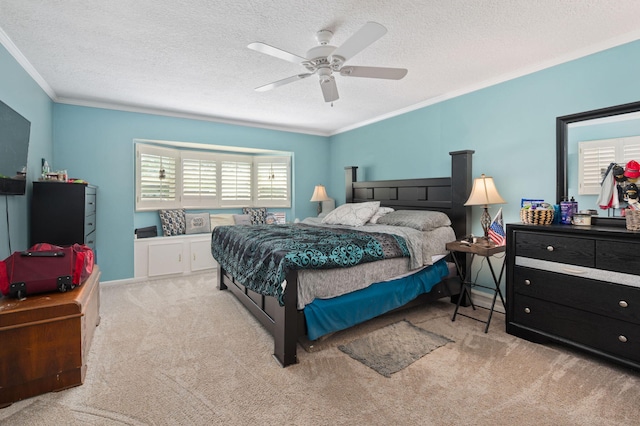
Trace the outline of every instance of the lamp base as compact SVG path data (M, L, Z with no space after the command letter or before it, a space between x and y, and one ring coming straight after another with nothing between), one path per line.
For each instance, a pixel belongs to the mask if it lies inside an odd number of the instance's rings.
M320 202L318 204L317 211L318 217L322 212L322 202Z

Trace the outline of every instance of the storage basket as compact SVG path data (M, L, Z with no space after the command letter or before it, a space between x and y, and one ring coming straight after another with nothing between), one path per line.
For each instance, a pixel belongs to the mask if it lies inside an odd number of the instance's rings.
M539 224L544 225L552 223L554 218L554 210L534 209L521 209L520 213L521 221L526 224Z
M627 209L625 213L626 221L626 227L628 230L635 231L640 230L640 210L635 210Z

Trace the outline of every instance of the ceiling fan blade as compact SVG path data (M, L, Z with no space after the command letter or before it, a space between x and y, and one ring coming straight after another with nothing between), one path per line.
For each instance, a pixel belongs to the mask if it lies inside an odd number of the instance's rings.
M335 79L332 75L331 77L325 80L320 80L320 84L324 98L325 102L333 102L339 98Z
M372 67L362 66L346 66L341 68L340 75L350 77L356 77L375 78L396 80L400 80L406 75L408 71L407 69L397 68Z
M259 42L255 42L248 45L247 47L253 50L288 61L293 63L300 64L307 61L307 59L301 57L278 48Z
M347 61L361 51L384 35L388 31L385 27L375 22L367 22L365 25L348 39L332 53L332 57L339 56L345 61Z
M270 90L274 88L300 80L309 77L314 73L306 73L304 74L300 74L296 75L280 80L261 86L255 88L254 90L259 92Z

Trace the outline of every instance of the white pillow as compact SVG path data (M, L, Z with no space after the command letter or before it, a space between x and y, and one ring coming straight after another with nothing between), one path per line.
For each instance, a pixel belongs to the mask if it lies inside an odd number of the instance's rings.
M370 218L369 223L375 224L378 223L378 219L379 219L386 214L394 211L394 209L389 207L379 207L376 213Z
M235 220L234 222L233 214L210 214L210 226L212 231L215 227L220 226L231 225L235 225Z
M374 202L354 203L344 204L331 211L322 219L322 223L327 224L341 225L354 226L354 227L361 226L368 222L372 216L376 213L380 204L379 200Z

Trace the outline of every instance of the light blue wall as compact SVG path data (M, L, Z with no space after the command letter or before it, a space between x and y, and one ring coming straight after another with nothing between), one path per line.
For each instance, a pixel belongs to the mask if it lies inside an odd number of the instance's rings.
M474 149L474 175L486 174L494 177L501 193L508 203L504 206L505 222L517 222L520 198L541 198L551 201L555 199L555 117L640 100L640 42L634 42L433 105L393 118L328 138L265 130L201 121L57 104L53 107L45 95L5 51L0 49L0 97L33 122L29 164L31 181L41 157L52 158L53 168L66 168L72 176L83 178L99 186L98 206L98 254L105 281L133 276L133 228L146 225L151 215L134 215L133 160L133 139L138 138L207 143L293 151L295 156L295 205L293 215L300 217L313 215L316 206L308 201L314 185L323 182L327 184L329 194L340 203L344 202L344 166L358 165L360 179L390 179L447 175L449 171L449 150ZM9 203L16 224L14 249L22 249L27 239L25 215L27 201L11 199ZM481 233L478 209L474 209L474 233ZM54 149L50 148L52 120Z
M314 186L326 176L329 151L327 138L293 133L230 125L212 122L94 108L56 104L54 108L54 151L52 168L57 169L67 169L70 176L84 179L97 186L97 258L106 281L133 277L133 231L137 227L159 224L157 213L134 213L135 190L134 183L134 139L150 139L257 148L293 152L295 187L293 191L294 206L287 217L306 217L314 214L316 206L309 202Z
M360 180L445 176L449 174L449 151L468 149L474 150L474 176L478 177L481 173L494 177L498 190L507 202L503 207L505 222L519 222L520 199L525 198L541 198L555 203L556 117L640 100L640 42L634 42L448 100L393 118L331 137L331 160L329 189L340 203L344 201L344 166L358 164ZM480 209L474 209L473 233L481 236L482 230L479 224ZM493 215L500 206L493 206L490 210Z
M24 250L28 248L29 238L29 209L31 193L31 182L38 179L41 172L41 158L51 158L53 150L52 137L52 117L53 103L47 95L24 70L7 51L4 47L0 44L0 99L31 122L29 150L28 155L27 194L20 196L13 195L7 196L0 196L0 208L3 218L0 222L0 259L4 259L13 251ZM8 228L5 212L5 206L8 210Z

